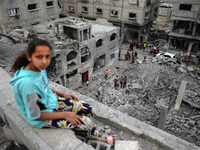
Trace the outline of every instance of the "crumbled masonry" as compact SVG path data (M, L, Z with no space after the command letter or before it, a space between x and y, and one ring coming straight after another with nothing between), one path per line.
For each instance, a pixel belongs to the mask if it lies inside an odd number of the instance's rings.
M200 146L200 139L199 135L200 131L200 120L199 122L200 112L199 110L200 106L200 98L198 94L200 90L200 72L199 68L193 66L189 66L186 68L181 68L185 71L183 72L180 71L178 66L171 64L163 64L162 61L156 62L152 62L152 59L148 59L147 63L137 64L132 64L126 61L121 61L109 68L108 80L104 80L104 70L101 70L92 77L89 87L78 88L77 91L99 101L100 102L125 113L149 124L158 127L159 125L159 120L166 118L166 119L161 126L163 130L181 138L198 146ZM128 79L128 83L126 83L131 85L131 91L129 95L125 95L125 89L115 90L113 80L116 75L120 77L126 75ZM182 80L187 81L186 88L184 94L183 101L178 111L174 110L175 103ZM148 94L150 100L148 104L142 100L145 94ZM166 112L160 115L161 111L164 107ZM115 68L116 65L120 66L120 70ZM192 72L190 69L187 68L192 68ZM164 114L167 116L162 116Z

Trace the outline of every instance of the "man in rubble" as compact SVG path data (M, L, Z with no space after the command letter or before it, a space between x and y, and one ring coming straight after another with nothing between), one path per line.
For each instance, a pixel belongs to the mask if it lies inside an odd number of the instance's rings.
M105 74L105 79L107 79L108 71L107 69L104 74Z

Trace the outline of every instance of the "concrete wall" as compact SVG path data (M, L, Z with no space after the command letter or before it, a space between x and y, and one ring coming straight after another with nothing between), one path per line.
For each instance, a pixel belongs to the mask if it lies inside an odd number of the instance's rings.
M171 12L172 12L172 8L164 8L160 7L159 10L159 15L161 16L165 16L170 18Z
M14 28L21 26L29 26L33 23L37 21L41 22L44 21L48 20L50 18L58 18L59 11L57 3L57 0L52 0L53 4L52 6L47 7L46 1L47 2L51 1L50 0L46 0L42 1L38 0L20 0L16 1L12 0L1 0L0 3L0 8L2 16L2 22L0 22L0 26L3 26L4 29L5 27L5 31L8 32L12 30ZM11 15L9 11L9 9L17 9L18 13L18 15L15 14ZM28 5L30 5L31 4L36 4L36 9L28 10Z

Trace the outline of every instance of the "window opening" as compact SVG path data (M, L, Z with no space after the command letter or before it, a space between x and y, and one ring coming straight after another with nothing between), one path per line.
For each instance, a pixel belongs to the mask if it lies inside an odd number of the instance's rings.
M74 12L74 7L73 6L69 6L69 11Z
M50 2L46 2L47 7L53 6L53 1L48 1Z
M88 8L84 6L82 6L82 12L88 12Z
M102 46L102 41L104 40L100 39L96 42L96 47L98 47Z
M114 53L110 55L110 58L113 59L115 58L115 54Z
M77 70L74 70L70 72L65 76L68 78L72 77L77 74Z
M28 5L28 10L32 10L37 9L37 4L32 4Z
M116 33L113 33L110 37L110 41L111 41L115 40L116 36Z
M101 8L97 8L97 13L102 13L102 9Z
M86 41L88 37L88 33L86 28L84 31L83 29L83 42L85 39Z
M146 12L145 15L146 20L147 19L149 15L149 12Z
M76 58L77 57L77 53L74 51L72 51L68 53L67 57L67 61L70 61Z
M111 10L111 16L118 16L118 11L116 10Z
M147 0L146 3L147 6L151 5L151 0Z
M13 15L19 14L19 8L12 8L14 9L9 9L9 14L10 16Z
M129 18L132 19L136 19L136 14L134 13L129 13Z
M81 63L83 63L90 59L91 58L91 54L89 52L88 55L85 55L81 56Z
M76 63L72 61L71 63L67 65L69 70L70 69L71 69L76 66Z
M180 6L179 10L186 10L190 11L192 7L192 5L184 4L180 4Z
M63 26L63 30L64 34L65 34L70 38L74 40L77 40L78 38L78 36L77 29L72 28L65 26Z

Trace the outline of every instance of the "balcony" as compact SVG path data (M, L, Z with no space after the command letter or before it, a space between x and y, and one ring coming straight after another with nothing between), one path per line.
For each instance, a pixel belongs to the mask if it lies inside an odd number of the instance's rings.
M174 20L182 20L193 21L197 19L197 14L199 13L190 11L178 10L173 10L172 12L171 19Z

